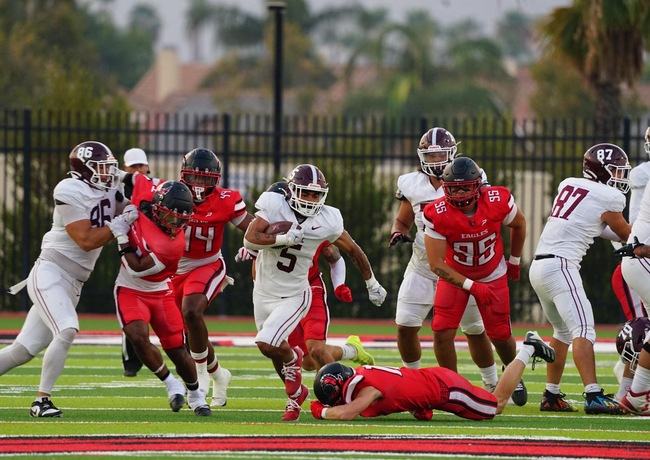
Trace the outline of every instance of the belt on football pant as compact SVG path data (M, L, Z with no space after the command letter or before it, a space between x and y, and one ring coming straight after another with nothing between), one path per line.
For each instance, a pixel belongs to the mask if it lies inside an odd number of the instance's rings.
M542 254L540 255L536 255L534 258L534 260L540 260L552 258L558 258L560 257L553 254Z

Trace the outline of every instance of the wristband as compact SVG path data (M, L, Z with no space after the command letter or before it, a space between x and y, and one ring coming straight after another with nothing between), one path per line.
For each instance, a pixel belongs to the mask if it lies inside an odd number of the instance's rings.
M377 280L375 278L373 273L371 276L372 277L367 280L365 280L366 286L368 289L372 287L376 284L377 284Z
M288 242L288 239L286 235L284 234L280 235L276 235L276 240L273 246L286 246Z
M116 235L115 237L117 241L118 245L127 244L129 243L129 239L127 235L125 234L118 234L120 235Z
M135 253L136 251L134 247L129 246L125 248L120 250L119 251L119 256L121 257L128 253Z
M463 283L462 288L468 291L470 291L474 281L468 278L466 278L466 279Z
M509 259L509 263L513 265L519 265L520 263L521 257L518 257L510 255Z
M322 419L326 419L326 416L327 408L323 408L321 413L321 417Z

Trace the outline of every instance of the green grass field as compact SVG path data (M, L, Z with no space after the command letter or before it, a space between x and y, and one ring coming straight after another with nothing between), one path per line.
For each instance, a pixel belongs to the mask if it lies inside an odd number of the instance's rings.
M569 361L561 388L581 409L577 414L548 414L539 412L539 402L545 379L545 366L541 363L534 372L529 366L524 376L529 392L529 403L523 407L509 406L506 413L489 422L471 422L443 412L436 412L431 422L416 421L409 413L373 419L359 419L349 422L324 421L312 419L307 401L303 406L303 414L297 423L281 422L286 397L281 383L268 360L263 357L255 347L220 347L218 353L222 365L230 369L233 375L227 407L216 409L210 418L195 417L187 407L176 414L169 409L164 385L144 368L136 378L123 378L119 346L73 345L64 372L59 379L53 397L55 404L65 412L62 419L32 419L27 413L38 387L42 354L32 361L0 377L0 435L7 436L147 435L154 436L197 435L310 435L314 436L355 435L503 437L521 439L530 437L554 439L583 440L650 441L650 418L626 416L589 416L582 411L582 386L574 364ZM388 323L363 325L337 324L331 328L331 334L393 334L395 328ZM616 380L611 370L617 358L615 354L603 354L598 357L598 376L607 393L617 390ZM253 332L253 325L235 321L209 323L212 332ZM480 377L467 352L459 352L459 372L475 383L480 384ZM398 366L400 362L397 349L371 348L378 364ZM83 319L82 330L112 329L104 319ZM2 330L18 329L23 321L18 318L3 318ZM433 353L430 346L425 349L424 365L434 365ZM304 372L306 384L312 385L314 372ZM548 330L539 328L544 338L549 336ZM265 458L280 458L269 452Z

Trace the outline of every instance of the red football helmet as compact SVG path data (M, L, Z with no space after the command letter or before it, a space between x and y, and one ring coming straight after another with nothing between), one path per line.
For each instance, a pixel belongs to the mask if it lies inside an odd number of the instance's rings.
M202 202L211 194L218 185L220 180L222 167L220 161L215 153L208 149L202 148L196 148L186 154L183 158L180 181L189 187L196 202Z
M618 334L616 340L616 344L617 350L620 355L622 360L630 364L630 369L633 373L637 366L638 357L644 344L650 337L650 319L643 317L638 317L628 321L623 325Z
M85 141L74 147L69 155L69 159L71 170L70 174L74 177L79 179L98 189L113 189L117 188L119 179L119 168L117 159L113 156L112 151L105 144L95 141Z
M317 215L321 210L324 205L328 191L328 185L324 175L316 166L308 164L301 164L294 169L286 180L290 195L288 201L290 207L303 216L310 217ZM303 192L318 193L318 198L317 202L303 198Z
M449 164L445 168L441 177L443 188L447 202L451 205L458 208L464 208L472 205L478 201L481 187L483 182L482 171L475 162L468 157L457 157Z
M645 151L650 157L650 127L648 127L645 133L645 138L644 136L645 141L644 146Z
M608 143L601 143L593 146L585 152L583 160L583 177L603 183L612 187L616 188L625 194L630 190L630 181L629 177L631 169L627 155L623 149L614 144Z
M425 174L439 178L448 164L454 160L458 144L452 134L445 129L440 127L436 127L429 130L421 137L417 151L419 157L422 170Z
M354 370L350 367L343 365L338 362L334 362L325 365L318 371L314 379L314 392L318 400L323 404L329 406L334 406L343 403L343 390L345 382L354 375Z

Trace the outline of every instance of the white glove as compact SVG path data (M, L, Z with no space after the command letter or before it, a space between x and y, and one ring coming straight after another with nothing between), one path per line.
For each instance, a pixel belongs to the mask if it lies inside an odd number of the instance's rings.
M258 251L250 250L249 250L244 247L240 247L234 259L236 263L237 262L241 262L255 259L257 257Z
M219 289L219 292L223 292L227 286L232 285L234 285L234 279L231 277L227 275L226 275Z
M285 246L290 247L302 243L304 239L304 229L297 225L288 230L286 234L282 235L276 235L276 244L273 246Z
M133 204L128 204L124 209L121 215L122 216L124 216L125 221L130 225L136 220L137 220L139 216L139 212L137 207Z
M114 236L117 240L118 244L127 244L129 241L128 236L127 236L130 229L130 224L126 221L125 216L121 215L116 217L111 221L106 224L110 229Z
M374 277L373 275L369 280L366 280L366 284L370 301L378 307L382 305L387 295L386 291Z

